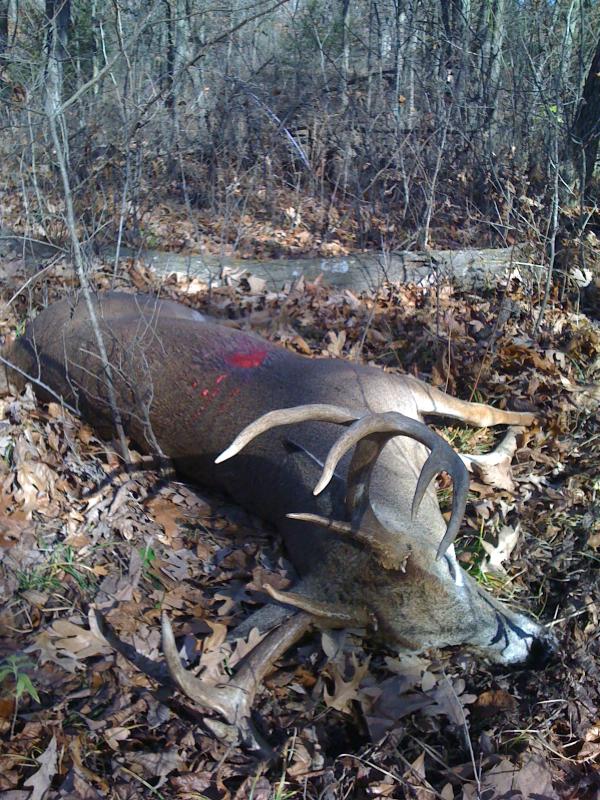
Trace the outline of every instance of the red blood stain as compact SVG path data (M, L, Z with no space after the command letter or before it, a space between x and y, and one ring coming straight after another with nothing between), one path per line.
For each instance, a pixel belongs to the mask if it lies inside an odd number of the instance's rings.
M225 357L226 362L232 366L246 369L259 367L264 361L267 355L267 350L259 349L243 352L236 352L229 354Z
M199 407L190 418L192 421L196 421L207 409L210 404L220 395L222 388L220 385L228 376L225 372L215 377L213 389L206 387L201 390L199 394L203 399ZM195 379L191 385L194 389L199 385ZM233 393L235 397L239 393L239 389L234 389Z

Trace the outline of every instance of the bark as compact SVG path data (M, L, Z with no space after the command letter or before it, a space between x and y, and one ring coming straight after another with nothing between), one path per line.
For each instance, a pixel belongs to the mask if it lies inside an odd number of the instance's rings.
M600 134L600 39L599 37L587 75L573 128L573 139L578 146L575 159L577 168L583 166L582 192L587 201L591 203L596 202L591 196L593 192L592 184L597 157Z
M166 68L163 78L163 89L165 96L164 101L167 108L172 109L174 104L173 90L175 69L175 28L171 0L164 0L166 36Z
M342 86L341 85L342 95L342 105L345 109L348 103L348 89L349 67L350 54L349 49L348 30L347 26L348 20L349 4L349 0L342 0L341 17L342 53L341 78Z
M489 134L489 145L493 142L494 125L498 110L497 101L502 63L502 50L505 34L506 0L489 0L487 8L486 35L482 50L483 86L483 98L486 109L486 123Z
M9 9L9 4L10 0L0 0L0 72L2 71L9 61L7 53L8 45L8 31Z
M468 84L470 68L470 0L440 0L441 18L444 30L444 43L445 51L443 68L440 79L446 82L446 95L452 99L452 123L461 130L468 130L468 104L465 98L465 88Z
M46 0L46 16L48 20L48 27L47 38L49 53L51 49L55 57L61 66L67 56L67 45L69 28L71 19L70 4L70 0Z

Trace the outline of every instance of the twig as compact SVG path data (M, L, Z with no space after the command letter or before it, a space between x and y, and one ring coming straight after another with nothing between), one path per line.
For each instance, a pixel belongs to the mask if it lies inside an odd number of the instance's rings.
M338 756L338 759L343 758L349 758L359 762L368 766L393 780L394 782L402 785L408 783L405 779L396 775L373 762L368 759L363 758L355 754L343 753ZM408 761L402 755L398 753L399 758L402 760L406 767L415 777L422 784L420 788L429 793L438 800L444 800L443 796L434 789L423 776L420 775Z
M589 608L595 605L594 600L588 603L581 609L564 616L556 619L546 624L546 628L551 628L561 623L582 615L589 612Z
M57 262L61 256L56 256L52 259L51 263L33 275L19 288L7 302L3 308L3 312L7 310L18 296L30 285L46 272L50 270Z
M80 417L80 412L68 403L56 392L52 388L42 381L35 378L17 366L7 359L0 355L0 363L1 363L23 376L28 381L35 384L56 398L61 405L75 415L75 416Z
M477 797L481 796L481 785L480 770L477 766L471 740L469 728L463 705L458 697L454 688L445 671L446 670L442 670L443 675L450 691L454 697L457 706L460 710L464 732L464 736L473 768L473 774L476 787Z

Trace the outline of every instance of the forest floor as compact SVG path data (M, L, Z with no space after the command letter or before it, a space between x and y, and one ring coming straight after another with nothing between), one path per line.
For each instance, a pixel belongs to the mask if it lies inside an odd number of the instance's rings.
M308 256L313 257L336 257L367 249L411 249L416 241L415 228L405 219L387 216L353 201L319 199L303 191L282 187L268 191L259 185L237 187L227 201L214 208L201 208L185 202L170 187L142 187L134 210L130 208L122 228L122 243L143 249L172 251L184 254L205 254L256 259ZM486 215L473 210L466 220L463 208L448 198L439 204L429 231L428 244L432 249L503 247L528 240L537 242L539 238L539 219L545 211L538 200L523 197L519 220L523 233L519 236L508 222L508 211L504 208L505 198L498 194L495 200L500 226L491 225ZM14 178L4 176L0 189L0 225L17 233L42 241L63 241L68 238L65 226L64 202L53 183L44 187L44 206L40 207L40 199L33 191L28 198ZM85 190L77 199L78 218L84 220L79 231L82 241L94 239L95 245L114 244L118 238L120 215L120 189L107 183L100 192ZM586 233L593 236L591 243L584 237L583 246L596 247L599 222L597 209L589 207L581 213L587 220ZM561 221L572 231L580 215L576 208L561 208Z
M192 667L200 662L208 675L242 657L249 643L239 641L229 653L223 643L226 632L265 600L264 584L285 585L286 563L270 530L222 497L142 469L124 474L111 445L96 438L91 428L55 403L40 405L30 391L0 400L0 654L0 797L9 800L52 798L202 798L272 800L299 798L465 798L600 799L600 442L599 413L600 333L598 322L567 303L550 302L540 338L531 338L539 297L516 282L481 295L386 285L375 294L359 296L300 281L275 294L228 287L207 292L174 276L162 283L135 263L119 279L120 288L157 292L236 323L308 356L360 358L420 376L458 396L514 408L536 408L540 417L523 436L512 467L514 489L499 489L474 478L459 544L462 562L490 591L552 624L561 645L556 659L542 672L490 666L463 650L432 652L408 659L342 632L314 633L283 658L256 700L257 721L279 756L265 765L239 747L223 725L157 685L111 649L88 618L91 605L105 613L116 633L150 658L160 660L160 611L167 608ZM76 287L70 267L59 262L14 299L28 275L17 258L3 263L1 333L8 338L21 331L26 313ZM437 429L460 451L489 450L500 433L457 426ZM98 289L110 287L112 266L93 274ZM447 504L447 485L440 481L440 499Z

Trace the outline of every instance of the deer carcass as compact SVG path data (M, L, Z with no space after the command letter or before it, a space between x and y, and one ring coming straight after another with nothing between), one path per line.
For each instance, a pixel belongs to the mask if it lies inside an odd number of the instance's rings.
M455 399L415 379L347 360L312 359L297 355L249 333L218 324L175 302L121 293L109 293L94 300L95 313L111 367L113 394L127 433L143 450L168 456L182 474L203 485L216 487L248 510L276 524L299 578L291 592L269 591L273 601L251 619L263 630L271 630L225 686L209 687L182 667L169 621L163 616L163 647L172 678L187 696L219 713L250 735L247 722L255 690L274 660L311 627L359 627L401 651L466 644L492 661L510 664L543 661L553 648L553 638L540 624L498 602L462 570L452 547L465 507L469 478L459 455L423 422L423 415L443 415L478 425L526 425L532 421L532 414L512 412ZM98 355L97 338L86 304L63 301L50 306L33 320L5 357L32 378L37 392L47 398L47 388L75 407L101 431L110 431L112 423L106 369ZM453 479L452 515L447 525L439 509L433 477L444 469Z

